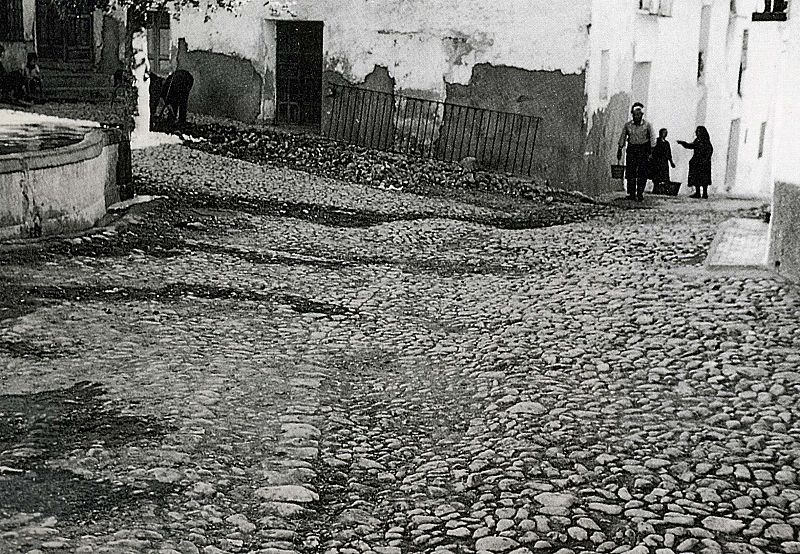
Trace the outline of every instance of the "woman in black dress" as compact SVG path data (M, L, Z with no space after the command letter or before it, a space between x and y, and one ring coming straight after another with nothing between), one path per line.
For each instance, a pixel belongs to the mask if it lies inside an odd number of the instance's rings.
M669 167L676 168L672 158L670 143L666 140L668 133L666 128L659 129L659 136L653 149L651 156L651 179L654 184L654 192L658 190L664 192L664 184L670 182Z
M711 158L713 154L713 149L707 129L703 126L698 126L696 130L696 135L695 139L691 144L684 141L676 141L683 147L695 151L689 163L688 185L695 188L695 193L690 197L695 198L701 198L700 192L702 187L702 198L708 198L707 188L711 183Z

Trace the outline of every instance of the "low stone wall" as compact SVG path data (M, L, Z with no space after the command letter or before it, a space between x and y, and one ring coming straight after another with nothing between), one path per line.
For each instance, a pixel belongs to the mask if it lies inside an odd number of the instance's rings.
M794 280L800 280L800 183L775 182L770 227L769 264L781 273Z
M120 131L105 129L91 130L80 143L55 149L0 156L0 239L30 236L35 226L39 223L42 234L53 234L92 227L105 213L108 205L132 197L130 161L130 148L127 138Z

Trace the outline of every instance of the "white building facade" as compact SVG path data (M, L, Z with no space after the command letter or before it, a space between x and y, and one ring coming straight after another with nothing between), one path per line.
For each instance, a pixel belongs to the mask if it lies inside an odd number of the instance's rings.
M656 129L667 127L676 164L671 179L686 183L690 153L676 144L677 139L692 141L697 125L707 126L714 146L711 193L769 198L773 181L772 146L779 89L774 85L786 39L786 20L757 21L753 14L763 10L763 0L511 0L500 3L489 0L413 0L378 2L367 0L296 0L282 3L245 0L233 11L185 8L172 19L167 36L158 38L161 53L169 50L172 67L184 67L196 77L189 110L251 121L278 121L292 119L292 109L316 126L330 114L326 85L348 84L379 91L543 118L534 155L534 171L554 184L592 194L622 189L620 183L611 179L610 165L616 162L617 139L634 101L646 104L646 117Z
M189 110L251 121L280 121L294 118L305 124L319 125L329 112L326 84L348 84L383 92L543 118L534 149L534 171L561 185L573 189L583 180L582 153L586 53L588 49L591 0L411 0L376 2L372 0L299 0L281 3L247 0L231 12L183 8L170 30L176 65L190 71L196 77ZM311 90L316 98L303 97L302 91Z
M712 193L736 196L769 198L772 192L772 143L776 124L775 109L779 94L776 85L779 72L780 53L785 47L787 22L778 17L755 20L764 3L753 0L626 0L624 4L610 0L595 0L593 4L589 60L587 75L587 178L603 179L602 170L615 159L617 137L632 102L641 101L646 105L646 117L656 129L667 127L677 168L672 171L672 180L686 183L690 152L675 144L676 139L692 141L696 126L704 125L709 131L715 151L712 161Z

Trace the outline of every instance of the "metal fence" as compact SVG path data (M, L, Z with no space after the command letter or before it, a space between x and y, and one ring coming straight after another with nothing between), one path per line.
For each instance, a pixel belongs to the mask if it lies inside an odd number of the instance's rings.
M323 134L332 139L377 149L450 161L457 161L474 156L481 168L517 174L531 175L533 156L540 117L477 108L375 91L344 85L331 85L330 113L323 123Z

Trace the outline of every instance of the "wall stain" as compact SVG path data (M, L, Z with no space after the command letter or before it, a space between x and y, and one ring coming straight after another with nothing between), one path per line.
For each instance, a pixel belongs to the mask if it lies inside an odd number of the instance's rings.
M484 52L489 50L494 44L494 39L485 33L477 33L470 35L458 32L453 34L442 39L445 50L447 54L447 62L450 66L467 65L464 58L474 52Z
M189 99L189 111L211 115L228 117L247 122L254 122L260 116L262 93L265 79L254 68L252 62L240 57L201 50L190 50L185 46L181 46L178 51L177 68L189 71L195 79Z
M583 176L583 157L585 94L584 96L585 74L565 74L560 71L529 70L508 66L497 66L487 63L474 65L471 78L468 84L446 83L446 102L480 108L540 117L535 149L531 160L525 160L525 164L530 164L533 173L549 180L553 185L569 189L582 189Z
M390 115L394 109L394 102L390 101L392 97L381 95L374 103L366 113L361 113L354 106L348 110L346 102L343 108L337 108L337 118L338 124L334 123L333 128L337 129L337 136L352 136L351 127L355 123L359 123L361 118L368 119L369 123L361 123L360 127L364 133L372 131L372 127L379 128L378 137L374 132L370 133L379 148L387 147L394 132L392 125L388 124L381 128L379 124L371 121L381 116L384 121L392 121ZM323 74L322 122L322 129L331 129L331 118L334 99L332 85L352 86L362 89L385 93L389 95L394 94L396 83L386 66L375 65L370 73L365 76L363 82L353 82L340 73L326 70ZM359 142L366 137L356 137L356 142Z
M629 94L620 92L610 98L606 108L594 112L591 117L592 123L586 134L584 142L584 174L582 191L588 194L596 194L621 190L622 186L621 182L611 178L610 165L617 163L616 157L617 143L621 129L628 117L628 112L631 101Z

